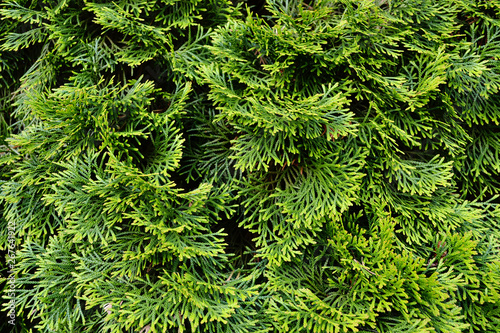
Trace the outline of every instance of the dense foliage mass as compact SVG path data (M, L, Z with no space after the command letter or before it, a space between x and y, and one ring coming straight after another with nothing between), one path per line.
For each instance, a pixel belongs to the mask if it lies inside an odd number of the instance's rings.
M500 0L281 0L253 1L205 0L20 0L2 2L0 9L0 241L4 317L9 319L10 301L15 301L15 326L1 319L2 329L17 332L193 332L230 333L285 332L500 333L500 155Z

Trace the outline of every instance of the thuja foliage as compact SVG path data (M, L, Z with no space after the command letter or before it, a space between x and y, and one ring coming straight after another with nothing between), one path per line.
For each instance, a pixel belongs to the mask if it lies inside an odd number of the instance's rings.
M370 332L447 333L500 332L500 126L500 0L274 0L247 2L223 0L117 0L22 0L2 2L0 28L0 188L3 314L8 319L11 301L15 301L15 327L6 321L1 328L21 332L263 332ZM16 247L13 269L6 262L13 227ZM15 276L15 297L11 292L10 276Z

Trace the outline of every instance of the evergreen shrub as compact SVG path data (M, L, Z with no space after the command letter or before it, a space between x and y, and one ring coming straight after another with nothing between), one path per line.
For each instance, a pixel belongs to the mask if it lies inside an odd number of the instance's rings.
M193 0L3 0L0 9L0 223L3 332L183 332L238 333L277 332L500 333L500 93L500 0L269 0L265 1Z

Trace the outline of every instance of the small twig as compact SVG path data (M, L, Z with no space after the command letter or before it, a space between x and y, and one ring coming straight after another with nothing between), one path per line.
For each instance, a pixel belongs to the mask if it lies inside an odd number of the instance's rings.
M234 269L230 274L228 278L227 277L226 282L229 282L234 272Z
M141 333L147 333L149 332L151 328L150 324L149 324L145 326L138 332Z
M1 146L0 147L6 147L9 151L13 152L18 155L20 155L20 153L16 151L18 150L15 150L21 146L12 146L12 147L9 145L3 145Z
M355 259L353 259L353 261L359 264L362 268L364 270L373 275L377 276L379 275L371 271L367 268L366 267L364 264L365 263L361 263ZM363 259L362 260L363 262Z

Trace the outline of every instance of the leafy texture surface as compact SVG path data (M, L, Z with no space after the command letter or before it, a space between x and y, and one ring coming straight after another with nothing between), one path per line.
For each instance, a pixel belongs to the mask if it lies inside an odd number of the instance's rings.
M12 318L10 303L15 301L15 325L2 321L1 329L16 332L169 332L251 333L278 332L491 333L500 332L500 126L500 2L496 0L277 0L257 1L201 0L121 1L75 0L33 1L2 1L0 9L0 241L3 299L2 316Z

